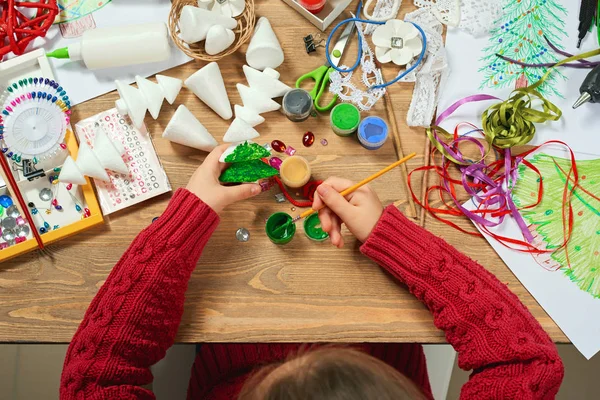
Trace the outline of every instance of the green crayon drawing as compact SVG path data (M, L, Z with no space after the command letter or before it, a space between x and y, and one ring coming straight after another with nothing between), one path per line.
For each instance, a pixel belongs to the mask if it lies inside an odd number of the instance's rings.
M555 46L562 48L561 43L566 36L564 19L567 15L567 10L556 0L498 0L503 2L503 14L496 22L496 27L491 31L490 44L483 50L484 56L480 59L483 65L479 70L484 76L480 89L493 88L502 89L507 87L516 88L526 87L536 82L547 72L548 68L532 68L524 67L497 57L497 54L529 64L554 63L559 60L558 55L548 46L545 37ZM564 75L558 71L554 71L537 90L544 95L552 94L563 97L554 86L559 77L564 79Z
M58 0L57 3L60 11L56 18L55 23L62 23L74 21L94 12L108 4L112 0Z
M563 194L571 164L570 160L551 156L541 153L528 160L538 168L543 178L543 196L539 205L532 209L521 210L521 214L530 226L531 233L540 237L548 249L556 249L545 263L551 262L582 290L596 298L600 298L600 199L595 195L600 193L600 160L577 161L579 183L572 198L573 222L573 229L571 238L566 246L562 246L565 237L563 219ZM522 164L519 168L519 176L513 192L513 199L518 207L522 207L536 203L538 195L539 175Z

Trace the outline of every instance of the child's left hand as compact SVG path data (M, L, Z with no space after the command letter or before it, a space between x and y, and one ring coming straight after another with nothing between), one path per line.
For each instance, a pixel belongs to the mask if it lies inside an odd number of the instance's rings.
M244 200L255 196L261 193L261 187L257 184L245 184L227 187L220 185L219 177L223 171L229 165L218 162L223 152L230 146L226 144L217 147L209 154L199 168L195 171L187 185L186 189L193 193L218 214L222 212L224 208L238 201Z

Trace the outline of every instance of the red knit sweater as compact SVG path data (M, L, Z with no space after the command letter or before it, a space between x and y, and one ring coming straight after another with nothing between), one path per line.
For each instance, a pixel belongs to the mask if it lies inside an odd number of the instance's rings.
M447 340L459 352L459 367L474 371L461 393L462 399L554 399L563 377L563 365L551 340L517 297L486 270L440 239L409 221L391 205L386 210L370 238L361 248L362 252L408 286L411 292L431 310L436 327L445 331ZM160 360L174 341L182 314L187 283L205 245L218 224L218 216L190 192L180 189L174 195L164 214L137 237L116 265L92 302L68 350L61 379L60 399L113 399L118 398L155 399L150 391L141 387L153 381L150 366ZM267 362L281 360L291 351L296 351L298 345L202 345L195 363L188 398L207 399L230 399L235 397L252 367ZM365 350L387 362L411 378L431 397L422 348L417 345L364 345Z

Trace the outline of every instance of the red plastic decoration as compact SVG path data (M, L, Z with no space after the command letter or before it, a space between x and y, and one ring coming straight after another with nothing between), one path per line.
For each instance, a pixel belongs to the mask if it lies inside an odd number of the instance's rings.
M53 23L58 13L58 8L56 0L23 1L9 0L0 0L0 8L2 12L0 16L0 39L1 43L0 52L0 57L12 52L16 55L22 55L31 41L38 37L45 37L48 30Z
M315 140L315 137L313 133L309 131L310 132L306 132L303 137L302 142L305 147L309 147L312 146Z

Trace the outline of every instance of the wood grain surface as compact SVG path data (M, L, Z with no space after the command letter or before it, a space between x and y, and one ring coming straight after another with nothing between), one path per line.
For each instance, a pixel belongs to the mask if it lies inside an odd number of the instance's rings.
M316 244L305 237L301 228L292 242L284 247L271 244L264 233L264 219L277 210L292 213L290 203L277 204L274 199L275 189L225 212L219 227L207 246L189 284L184 314L177 342L268 341L290 342L305 341L375 341L441 343L445 341L443 332L435 328L429 311L399 284L359 253L359 244L345 232L346 248L338 250L326 243ZM133 238L164 210L171 196L167 194L107 217L105 225L49 246L50 256L34 252L0 264L0 342L69 342L93 297ZM279 138L310 160L316 180L335 175L359 181L396 160L392 140L378 151L367 151L354 139L338 137L331 131L327 115L298 124L289 122L281 113L265 114L267 121L259 127L261 144ZM188 90L183 89L174 106L164 105L159 120L145 119L158 153L174 189L184 186L196 167L202 162L206 153L170 143L160 137L178 104L185 104L219 141L230 123L221 119ZM283 81L291 86L299 76L324 63L324 48L309 56L305 53L302 37L317 30L282 1L257 1L257 15L269 18L284 48L286 59L279 69ZM484 239L469 237L428 217L426 227L481 263L517 294L555 341L565 342L566 338L501 261ZM409 129L405 122L413 88L411 84L395 84L390 91L405 154L415 151L419 155L408 163L409 170L423 165L424 129ZM407 196L399 168L371 184L386 205L400 200L400 210L407 212ZM241 66L245 63L244 48L219 62L232 104L241 104L234 84L245 81ZM73 118L74 122L114 107L116 91L75 107ZM192 62L164 73L184 79L204 64ZM248 243L239 243L234 236L239 227L250 229L251 237ZM311 148L302 147L302 134L307 131L315 132L317 140ZM371 114L387 118L383 99ZM405 1L400 14L414 10L412 2ZM344 61L351 64L356 53L351 48ZM388 79L396 73L394 68L386 67ZM329 146L319 144L322 138L328 139ZM417 181L416 194L421 192Z

